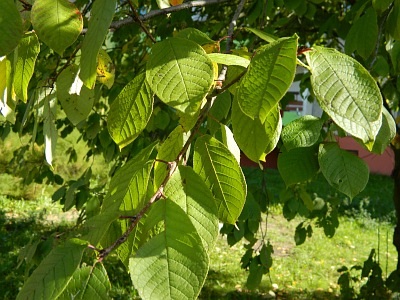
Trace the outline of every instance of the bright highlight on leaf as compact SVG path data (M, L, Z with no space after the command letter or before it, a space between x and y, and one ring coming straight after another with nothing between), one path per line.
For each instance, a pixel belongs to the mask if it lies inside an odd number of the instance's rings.
M84 86L81 80L78 75L79 71L78 66L74 65L70 65L64 70L60 73L57 79L56 83L57 89L57 98L62 106L62 107L71 123L76 126L79 123L87 118L92 109L94 101L94 91Z
M293 81L295 73L296 65L297 44L298 36L287 38L282 38L262 48L254 57L249 66L248 71L242 79L238 88L238 95L237 97L239 105L243 112L252 119L259 118L262 124L264 123L269 113L278 103L288 90Z
M80 34L83 28L83 22L81 13L74 4L67 0L36 0L32 8L31 15L33 28L41 40L57 53L62 56L65 49L74 43Z
M23 32L23 26L21 17L19 12L13 0L1 0L0 19L0 57L5 55L9 53L18 45L19 41L22 36Z
M363 141L370 150L381 125L382 119L382 97L376 82L365 68L358 62L352 58L333 49L316 46L313 51L306 52L305 54L312 73L311 78L311 82L314 92L321 107L334 121L336 124L349 133Z
M152 48L152 54L147 64L146 78L152 89L162 101L184 113L191 114L195 113L200 107L201 102L207 94L213 82L214 71L212 62L208 57L203 49L197 44L188 40L180 38L170 38L166 40L155 44Z
M145 79L145 73L141 73L125 86L121 92L111 105L108 120L108 130L113 140L118 144L121 149L134 141L145 128L153 110L153 95L148 84Z
M89 19L88 29L83 42L81 50L80 78L88 88L93 89L97 75L97 60L98 54L103 43L114 15L116 4L116 0L96 0L93 5L91 12L96 17Z

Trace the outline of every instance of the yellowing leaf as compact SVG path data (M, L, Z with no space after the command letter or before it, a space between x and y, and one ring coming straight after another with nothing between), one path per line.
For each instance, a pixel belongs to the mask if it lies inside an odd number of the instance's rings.
M209 43L202 45L202 47L208 55L210 53L215 53L220 52L220 45L218 40L217 42L211 43Z
M179 5L183 3L183 0L171 0L169 1L172 6L174 6Z
M113 64L111 59L106 51L102 49L101 48L98 55L97 70L97 80L106 86L110 89L112 86L114 82L115 76L115 68Z

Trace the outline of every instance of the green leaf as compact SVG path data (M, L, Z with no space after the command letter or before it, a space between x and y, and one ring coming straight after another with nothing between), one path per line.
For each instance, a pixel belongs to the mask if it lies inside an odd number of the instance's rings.
M378 32L377 15L374 9L372 7L367 10L365 14L356 21L354 23L350 29L346 38L345 49L347 54L351 54L355 49L359 55L365 60L371 55L375 47L378 37Z
M184 166L179 166L179 170L174 173L167 185L165 189L165 195L179 205L189 217L196 230L204 244L205 249L209 252L211 251L213 247L219 232L218 225L218 215L217 208L213 194L208 188L200 176L194 172L192 168Z
M2 0L1 4L0 15L0 37L1 35L0 44L0 57L9 54L12 50L16 48L23 34L23 26L21 17L19 12L13 0Z
M379 14L380 14L386 10L392 2L394 0L372 0L372 4L374 8L377 12Z
M246 284L247 288L251 290L254 290L259 287L260 284L264 273L264 268L260 265L258 264L258 260L256 259L252 259L252 260L249 267L249 273Z
M18 98L22 100L23 102L27 102L28 96L27 89L28 91L28 86L34 71L35 62L40 51L40 44L35 32L31 32L24 35L20 41L18 47L16 63L13 81L14 90Z
M108 128L111 138L117 143L121 149L126 146L139 136L146 126L151 116L153 105L153 95L148 84L145 79L145 73L141 73L125 86L121 92L111 105L108 117Z
M208 56L212 61L219 64L228 65L234 65L241 66L247 68L250 63L251 62L247 59L236 55L219 53L209 53Z
M189 40L178 38L171 38L155 44L152 48L152 54L147 64L146 78L152 89L162 101L182 112L190 114L195 113L199 108L202 101L212 86L214 78L214 71L212 62L208 57L203 49L197 44Z
M247 27L245 30L253 33L259 37L260 38L267 42L272 43L278 39L279 38L273 35L255 28L251 28Z
M354 136L360 138L364 143L373 142L381 126L382 114L382 97L376 82L365 68L356 60L333 49L325 48L316 46L314 50L305 53L309 65L312 73L311 78L311 82L314 92L321 107L334 121L340 127Z
M44 117L43 123L44 121L43 128L43 132L45 140L45 157L48 164L52 166L53 157L55 156L56 146L58 135L56 124L56 119L57 106L55 96L54 94L49 94L44 100L43 119Z
M286 93L293 81L296 68L297 42L298 36L287 38L282 38L266 46L256 54L249 66L248 71L243 77L238 88L237 95L238 102L243 112L252 119L259 118L262 124L264 123L271 110L275 108L279 101Z
M323 124L323 122L320 118L309 115L306 115L289 123L288 125L283 128L281 137L283 142L285 146L288 151L294 148L301 147L309 147L313 145L318 141Z
M200 45L210 44L211 43L215 43L207 34L195 28L186 28L182 30L181 30L177 33L175 37L188 39Z
M399 0L395 0L394 2L394 6L389 15L386 23L387 29L390 34L395 40L399 41L400 39L400 2Z
M77 124L86 119L90 112L93 106L94 100L94 91L84 86L81 80L78 75L79 70L77 65L72 64L63 70L59 75L56 82L57 88L57 97L61 104L63 109L71 123L76 126Z
M279 172L287 187L295 184L300 183L306 182L314 177L317 173L319 169L318 161L317 156L317 151L316 147L308 147L304 148L295 148L287 152L284 152L279 154L277 163Z
M294 237L296 245L300 245L304 243L306 239L307 234L306 230L307 229L303 227L303 223L300 223L296 228L295 233L295 237Z
M226 118L227 118L231 107L231 97L229 92L224 92L222 93L217 95L217 96L208 114L209 118L207 118L207 126L212 136L217 131L220 129L220 123L216 121L221 121Z
M154 171L154 184L157 189L160 186L168 172L167 166L165 162L174 161L177 157L186 142L189 135L184 132L183 126L178 126L172 131L163 143L162 143L157 155ZM165 161L161 162L160 160Z
M243 208L245 201L247 192L245 179L241 169L234 156L222 143L208 135L205 135L197 139L194 151L193 166L194 171L200 175L205 181L207 185L213 192L217 200L218 214L220 220L227 223L234 224L238 218Z
M67 0L36 0L32 6L31 19L33 27L39 38L52 49L60 55L61 57L65 49L74 43L80 34L83 28L83 22L81 13L74 4Z
M321 144L319 149L318 160L323 174L330 185L346 195L351 199L363 190L368 182L369 174L369 169L365 162L360 158L344 150L340 149L337 143L328 143L326 144Z
M220 140L225 146L233 155L238 163L240 164L241 151L237 144L231 131L228 126L227 126L223 124L220 125L221 131L221 138Z
M16 120L15 110L16 102L13 98L12 92L13 90L13 84L12 71L13 61L14 55L0 57L0 112L10 123L14 124Z
M121 214L129 216L133 216L143 207L149 180L149 178L153 162L152 160L148 160L155 146L155 142L144 149L129 161L115 173L110 182L109 189L103 203L100 214L88 220L85 224L86 233L85 238L92 244L97 245L106 233L112 222L116 220Z
M151 239L139 249L134 257L130 259L129 268L131 275L132 281L139 294L142 299L196 299L203 285L208 269L209 260L201 240L189 218L179 205L170 200L163 200L159 200L164 212L163 219L165 230Z
M371 152L378 154L383 154L394 138L395 138L396 134L396 125L395 121L393 117L388 110L384 107L383 106L382 115L382 125L377 135L374 143L372 147Z
M89 266L83 267L75 271L71 280L68 285L64 291L57 300L68 300L72 299L77 300L93 299L106 300L110 299L108 294L111 288L111 285L105 268L102 263L96 263L93 267Z
M245 114L243 112L237 103L236 98L234 99L232 110L232 124L234 137L241 150L245 153L248 158L255 162L265 161L265 156L275 148L278 142L282 128L282 121L278 104L274 109L271 110L263 125L258 118L253 120Z
M22 299L41 299L45 300L50 299L56 299L63 291L71 279L75 271L78 267L81 261L84 250L87 248L87 243L78 239L71 239L55 248L48 254L34 271L28 279L17 296L17 300Z
M83 82L88 88L93 89L96 80L97 60L98 54L107 33L115 12L116 4L116 0L96 0L91 10L91 16L95 16L89 19L88 29L83 42L81 50L80 75L79 75Z
M101 83L103 84L109 89L113 86L115 78L115 67L110 57L106 51L104 49L100 48L97 58L97 80Z

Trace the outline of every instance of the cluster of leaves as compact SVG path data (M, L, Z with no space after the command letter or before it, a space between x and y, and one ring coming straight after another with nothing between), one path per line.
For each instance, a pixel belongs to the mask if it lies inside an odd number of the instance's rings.
M148 12L152 1L129 1L120 3L115 0L78 1L74 4L66 0L37 0L32 2L5 0L0 7L0 35L0 79L1 114L22 133L28 122L33 125L33 142L42 131L46 161L51 167L58 135L66 136L76 127L91 148L87 156L103 153L106 160L115 164L105 197L93 197L90 188L91 169L87 170L79 179L68 182L56 192L54 199L62 202L66 210L75 207L83 212L77 231L66 234L33 271L20 292L17 299L36 298L41 299L106 297L111 285L102 261L114 250L129 272L134 286L143 299L194 298L198 296L208 272L209 256L217 236L219 221L228 224L223 229L231 245L244 237L250 242L241 264L250 270L248 286L255 289L271 266L273 249L264 235L256 247L262 212L267 212L266 203L249 193L240 165L241 152L257 163L278 146L281 152L278 159L278 169L288 189L281 196L286 219L293 219L297 214L315 219L331 237L338 225L334 202L309 195L303 186L321 171L329 183L350 198L362 191L368 180L368 168L362 160L340 148L335 139L335 132L348 133L371 152L381 154L395 136L395 122L386 108L378 84L365 67L355 59L332 48L317 45L300 52L296 25L291 29L288 16L277 12L282 5L283 12L294 11L297 16L311 21L317 16L316 9L324 7L319 0L287 1L269 1L265 9L259 9L263 1L249 3L247 23L270 16L276 24L268 32L249 27L241 34L254 40L253 49L241 48L241 35L234 51L225 54L219 53L220 42L212 39L213 35L225 31L216 25L208 34L186 25L205 20L211 21L219 15L194 10L192 15L186 12L179 26L170 26L168 17L158 23L160 33L156 40L142 21L154 11ZM325 113L321 117L305 116L282 128L281 103L294 79L298 64L306 70L304 81ZM363 1L362 6L351 7L358 13L348 34L364 30L363 22L385 11L388 22L398 22L399 0L383 6L376 1ZM109 28L119 28L119 17L128 14L147 34L138 34L131 42L121 30L109 33ZM365 59L376 59L370 46L360 42L346 47L349 54L354 51ZM296 229L296 243L301 244L312 232L312 226L302 223ZM33 244L24 249L27 261L39 249ZM389 34L393 38L392 61L398 32L390 29ZM291 32L277 36L277 29L287 25ZM122 50L103 50L103 44L110 49L120 45ZM323 13L339 13L333 4L332 10ZM135 9L149 13L139 16ZM133 61L135 70L128 72ZM116 84L115 75L123 82ZM378 45L379 33L373 45ZM22 101L22 113L17 109ZM229 6L223 13L231 13ZM157 41L153 46L148 40Z

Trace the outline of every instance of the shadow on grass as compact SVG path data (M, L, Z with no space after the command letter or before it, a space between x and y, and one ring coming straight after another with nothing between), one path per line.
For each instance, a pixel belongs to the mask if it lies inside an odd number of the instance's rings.
M272 287L269 289L267 288L263 290L253 291L240 288L239 287L235 290L230 290L225 286L234 286L237 282L237 278L231 274L210 269L204 286L198 298L203 300L226 299L230 300L249 299L324 299L328 300L339 299L339 296L329 292L317 290L318 291L311 291L293 290L289 291L283 290L276 290L272 292Z

